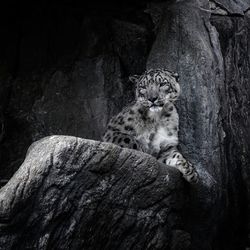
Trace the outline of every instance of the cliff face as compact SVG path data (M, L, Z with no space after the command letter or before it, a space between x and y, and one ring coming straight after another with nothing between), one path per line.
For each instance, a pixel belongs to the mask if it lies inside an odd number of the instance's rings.
M250 20L250 12L245 8L241 9L240 15L237 15L237 7L234 12L229 8L229 14L222 16L213 16L210 21L216 28L219 34L222 55L224 62L225 79L220 90L220 117L225 135L223 146L222 160L223 160L222 168L226 169L222 177L222 183L227 192L225 201L228 218L233 218L226 221L223 230L233 237L240 237L246 229L249 235L250 223L248 218L248 226L246 223L250 212L249 208L250 174L249 170L250 154L249 140L250 124L249 112L250 102L249 68L250 56L249 52ZM233 231L228 229L233 227Z
M147 68L165 67L179 73L182 93L177 106L180 116L180 133L181 149L184 154L197 168L202 178L201 184L189 190L189 205L185 210L187 214L184 228L192 235L193 249L245 249L250 225L247 218L250 211L249 195L250 187L250 145L250 87L249 83L250 45L250 1L204 1L191 0L186 1L149 2L143 1L135 3L129 2L125 4L96 3L85 5L77 1L33 4L9 6L5 12L10 16L8 24L2 27L4 35L0 45L0 105L0 119L1 123L0 144L1 178L8 179L18 168L24 159L27 148L34 141L48 135L57 134L70 135L99 140L110 117L118 112L133 99L134 86L127 80L130 74L139 74Z
M170 6L166 5L165 11L162 15L162 23L151 51L147 63L147 67L159 67L164 66L178 72L181 76L182 95L178 105L180 116L180 125L181 129L180 136L182 150L186 153L207 181L206 185L210 186L208 195L213 198L213 202L206 200L203 191L200 199L201 211L208 211L204 215L207 221L209 213L212 227L208 230L206 224L203 236L207 237L216 231L219 249L226 249L222 239L226 239L232 249L243 249L245 243L243 239L246 235L246 219L249 212L247 208L247 193L249 189L249 158L250 154L248 141L250 129L249 106L250 102L249 89L249 54L246 50L249 46L249 16L246 2L236 5L227 1L218 3L204 1L199 5L194 1ZM193 220L201 220L197 229L193 224L189 230L197 230L196 235L201 229L201 223L205 219L195 214ZM212 223L219 219L224 222L217 226L216 224ZM208 11L210 5L211 12Z
M25 4L18 6L10 6L7 10L10 22L3 27L4 33L1 49L2 60L1 65L1 120L4 125L2 135L4 139L1 144L1 162L4 167L0 172L5 176L11 176L23 160L26 151L31 142L51 134L63 134L80 136L85 138L100 139L107 122L113 114L119 112L121 108L133 99L133 88L127 80L128 75L142 72L145 68L147 56L153 40L152 23L149 15L143 12L141 5L130 8L126 5L122 6L108 3L106 7L93 2L92 5L84 5L79 2L71 3L64 1L49 3L42 1L38 3Z

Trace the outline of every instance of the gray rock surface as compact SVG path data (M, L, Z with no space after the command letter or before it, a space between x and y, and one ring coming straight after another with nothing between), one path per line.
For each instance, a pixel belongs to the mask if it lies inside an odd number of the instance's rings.
M183 206L185 202L183 183L177 170L160 164L153 157L133 150L123 149L115 145L73 137L59 136L50 136L32 144L23 163L19 169L6 185L0 191L0 250L17 249L123 249L188 249L190 242L189 235L183 229L181 217Z
M209 249L211 243L206 239L213 238L218 234L217 225L211 222L217 219L221 219L219 210L222 206L217 206L220 202L222 184L220 179L223 173L224 169L220 169L221 163L220 141L223 130L220 120L219 115L220 106L219 101L219 90L220 86L224 81L223 59L221 54L217 31L211 25L209 21L209 13L201 11L199 8L193 8L194 4L198 7L196 1L189 1L178 5L166 6L163 15L163 21L149 56L147 67L150 68L165 67L179 73L182 93L177 106L180 117L180 128L181 126L180 138L182 151L198 170L203 182L203 187L192 193L193 199L191 214L187 217L194 222L189 224L196 249ZM203 211L203 213L196 214L198 210ZM204 0L204 4L200 7L207 7Z
M250 94L249 79L249 54L246 50L249 46L249 16L244 14L250 6L248 2L214 1L223 3L228 10L228 15L219 15L212 10L212 17L207 1L187 1L171 5L166 4L162 17L162 24L159 29L158 34L151 50L147 64L148 68L163 66L179 73L182 92L178 107L180 117L180 137L182 150L198 169L200 174L204 179L204 186L191 194L193 215L189 216L189 230L194 236L195 249L210 249L208 238L214 238L218 249L244 249L246 244L246 219L249 208L247 194L249 190L249 157L250 153L249 146L250 125L249 106ZM197 214L197 208L205 213ZM220 224L212 222L220 220Z
M211 19L212 23L217 30L219 34L221 49L224 61L225 82L220 90L220 98L221 108L220 115L225 135L223 142L222 160L223 164L221 166L222 169L227 169L221 177L226 195L225 199L226 207L230 207L227 217L225 219L226 222L223 231L228 233L228 238L239 238L250 232L250 220L247 221L246 218L250 212L250 174L249 170L250 156L250 149L249 145L250 133L250 117L249 113L250 107L250 92L249 77L250 73L249 69L250 55L249 50L246 51L244 48L249 48L250 30L250 14L240 17L223 17L213 16ZM238 241L234 246L234 248L244 245L244 240ZM248 240L248 245L250 245L250 236Z
M228 14L233 15L244 15L244 13L248 11L250 7L250 1L248 0L215 0L211 2L214 2L220 7L228 12Z

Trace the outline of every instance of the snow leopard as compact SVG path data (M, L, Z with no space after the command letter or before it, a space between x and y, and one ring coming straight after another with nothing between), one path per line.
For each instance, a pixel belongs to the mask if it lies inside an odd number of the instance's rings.
M180 94L180 86L178 80L178 74L166 69L151 69L146 71L141 75L130 76L129 80L136 85L135 92L135 102L123 109L119 114L112 118L108 124L107 129L103 137L103 141L113 143L123 147L138 150L149 154L157 158L159 162L177 168L188 182L193 183L198 182L198 174L193 165L187 160L183 156L178 149L179 116L175 106L175 102L178 98Z

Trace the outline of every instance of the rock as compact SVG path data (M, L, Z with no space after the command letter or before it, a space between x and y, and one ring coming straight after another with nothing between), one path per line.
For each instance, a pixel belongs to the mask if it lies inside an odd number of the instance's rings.
M250 107L250 102L249 69L250 53L243 48L249 48L250 28L250 15L246 13L244 17L236 16L230 18L226 17L212 16L211 21L212 25L218 30L221 49L224 61L225 81L220 91L221 101L221 119L224 132L224 141L222 155L222 169L228 169L222 176L222 181L227 192L226 197L227 206L230 208L225 219L225 223L222 230L228 235L224 238L231 239L239 239L230 243L233 249L244 249L248 233L250 229L250 220L246 220L250 211L249 197L250 191L250 173L249 169L250 155L249 139L250 131L250 117L249 113ZM250 238L248 235L248 246L250 246Z
M250 1L248 0L240 0L236 1L230 0L215 0L210 2L214 2L215 4L216 5L222 9L224 9L227 13L229 15L233 15L237 16L241 15L243 16L246 11L249 10L250 5Z
M86 16L85 4L77 9L73 6L67 6L63 3L53 4L46 7L42 2L33 7L32 15L22 4L23 17L17 23L9 24L8 34L4 38L4 47L0 47L0 55L11 61L0 66L0 98L0 106L2 106L5 119L5 139L0 146L2 152L0 174L4 178L9 178L18 168L23 160L28 147L33 142L45 136L56 134L63 134L92 139L100 139L110 118L117 113L134 98L133 92L134 86L128 82L128 76L142 71L145 67L148 54L153 41L150 29L150 17L139 8L135 17L131 18L124 15L123 11L134 12L134 8L125 10L118 9L116 14L110 16L110 12L101 14L99 9L96 14L92 9ZM5 54L6 44L15 48L20 58L10 57L10 53ZM12 33L20 34L19 38L13 38ZM14 10L9 9L10 16Z
M126 249L132 248L137 249L169 249L183 241L182 235L188 235L183 229L181 223L181 216L183 205L185 201L183 183L177 170L160 164L152 157L140 152L121 148L115 145L73 137L61 136L51 136L34 143L30 148L23 163L19 169L6 185L0 191L0 250L17 249Z
M246 242L246 218L246 185L244 181L249 174L245 164L249 161L250 152L247 141L250 121L247 109L250 90L247 83L249 76L248 61L242 53L246 53L244 48L248 47L247 40L249 33L247 18L235 17L231 19L226 16L210 15L208 1L189 1L170 5L166 4L158 34L151 50L147 64L147 68L165 67L179 73L182 92L177 106L180 117L180 133L181 149L184 154L196 167L204 183L191 193L190 212L187 224L188 230L193 237L193 249L212 249L210 241L219 246L218 249L244 249ZM217 225L213 221L221 221ZM238 3L238 7L244 6Z

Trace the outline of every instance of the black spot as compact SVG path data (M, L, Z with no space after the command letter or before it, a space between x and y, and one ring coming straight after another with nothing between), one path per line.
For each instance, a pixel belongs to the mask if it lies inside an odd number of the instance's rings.
M125 124L124 123L123 119L122 121L121 119L118 124L121 125Z
M110 129L112 128L109 124L107 128Z
M116 130L114 127L110 126L109 130L113 131L117 131Z
M164 116L166 117L170 117L172 115L169 113L165 113Z
M115 136L112 141L113 142L115 142L117 138L117 136Z
M107 135L106 140L109 141L111 137L109 135L108 137Z
M177 131L177 127L172 128L176 131Z
M138 111L141 115L142 114L144 113L143 110L143 109L139 109Z
M130 143L130 139L129 138L125 138L124 141L127 145L128 144Z
M172 136L173 134L174 133L170 132L169 131L168 136Z
M130 131L132 131L134 129L130 126L125 126L125 130Z
M137 147L138 149L137 144L133 144L133 149L137 149Z
M118 141L118 143L121 143L122 139L123 138L119 138Z
M174 154L173 157L174 159L176 156L176 154Z
M173 111L173 107L172 105L169 109L169 111Z
M109 132L105 134L104 137L105 138L111 137L110 136L111 134Z
M149 137L149 140L152 140L155 134L153 133L151 133Z
M135 120L131 117L130 117L126 120L131 121Z
M130 110L129 113L130 114L132 115L136 113L132 110Z

